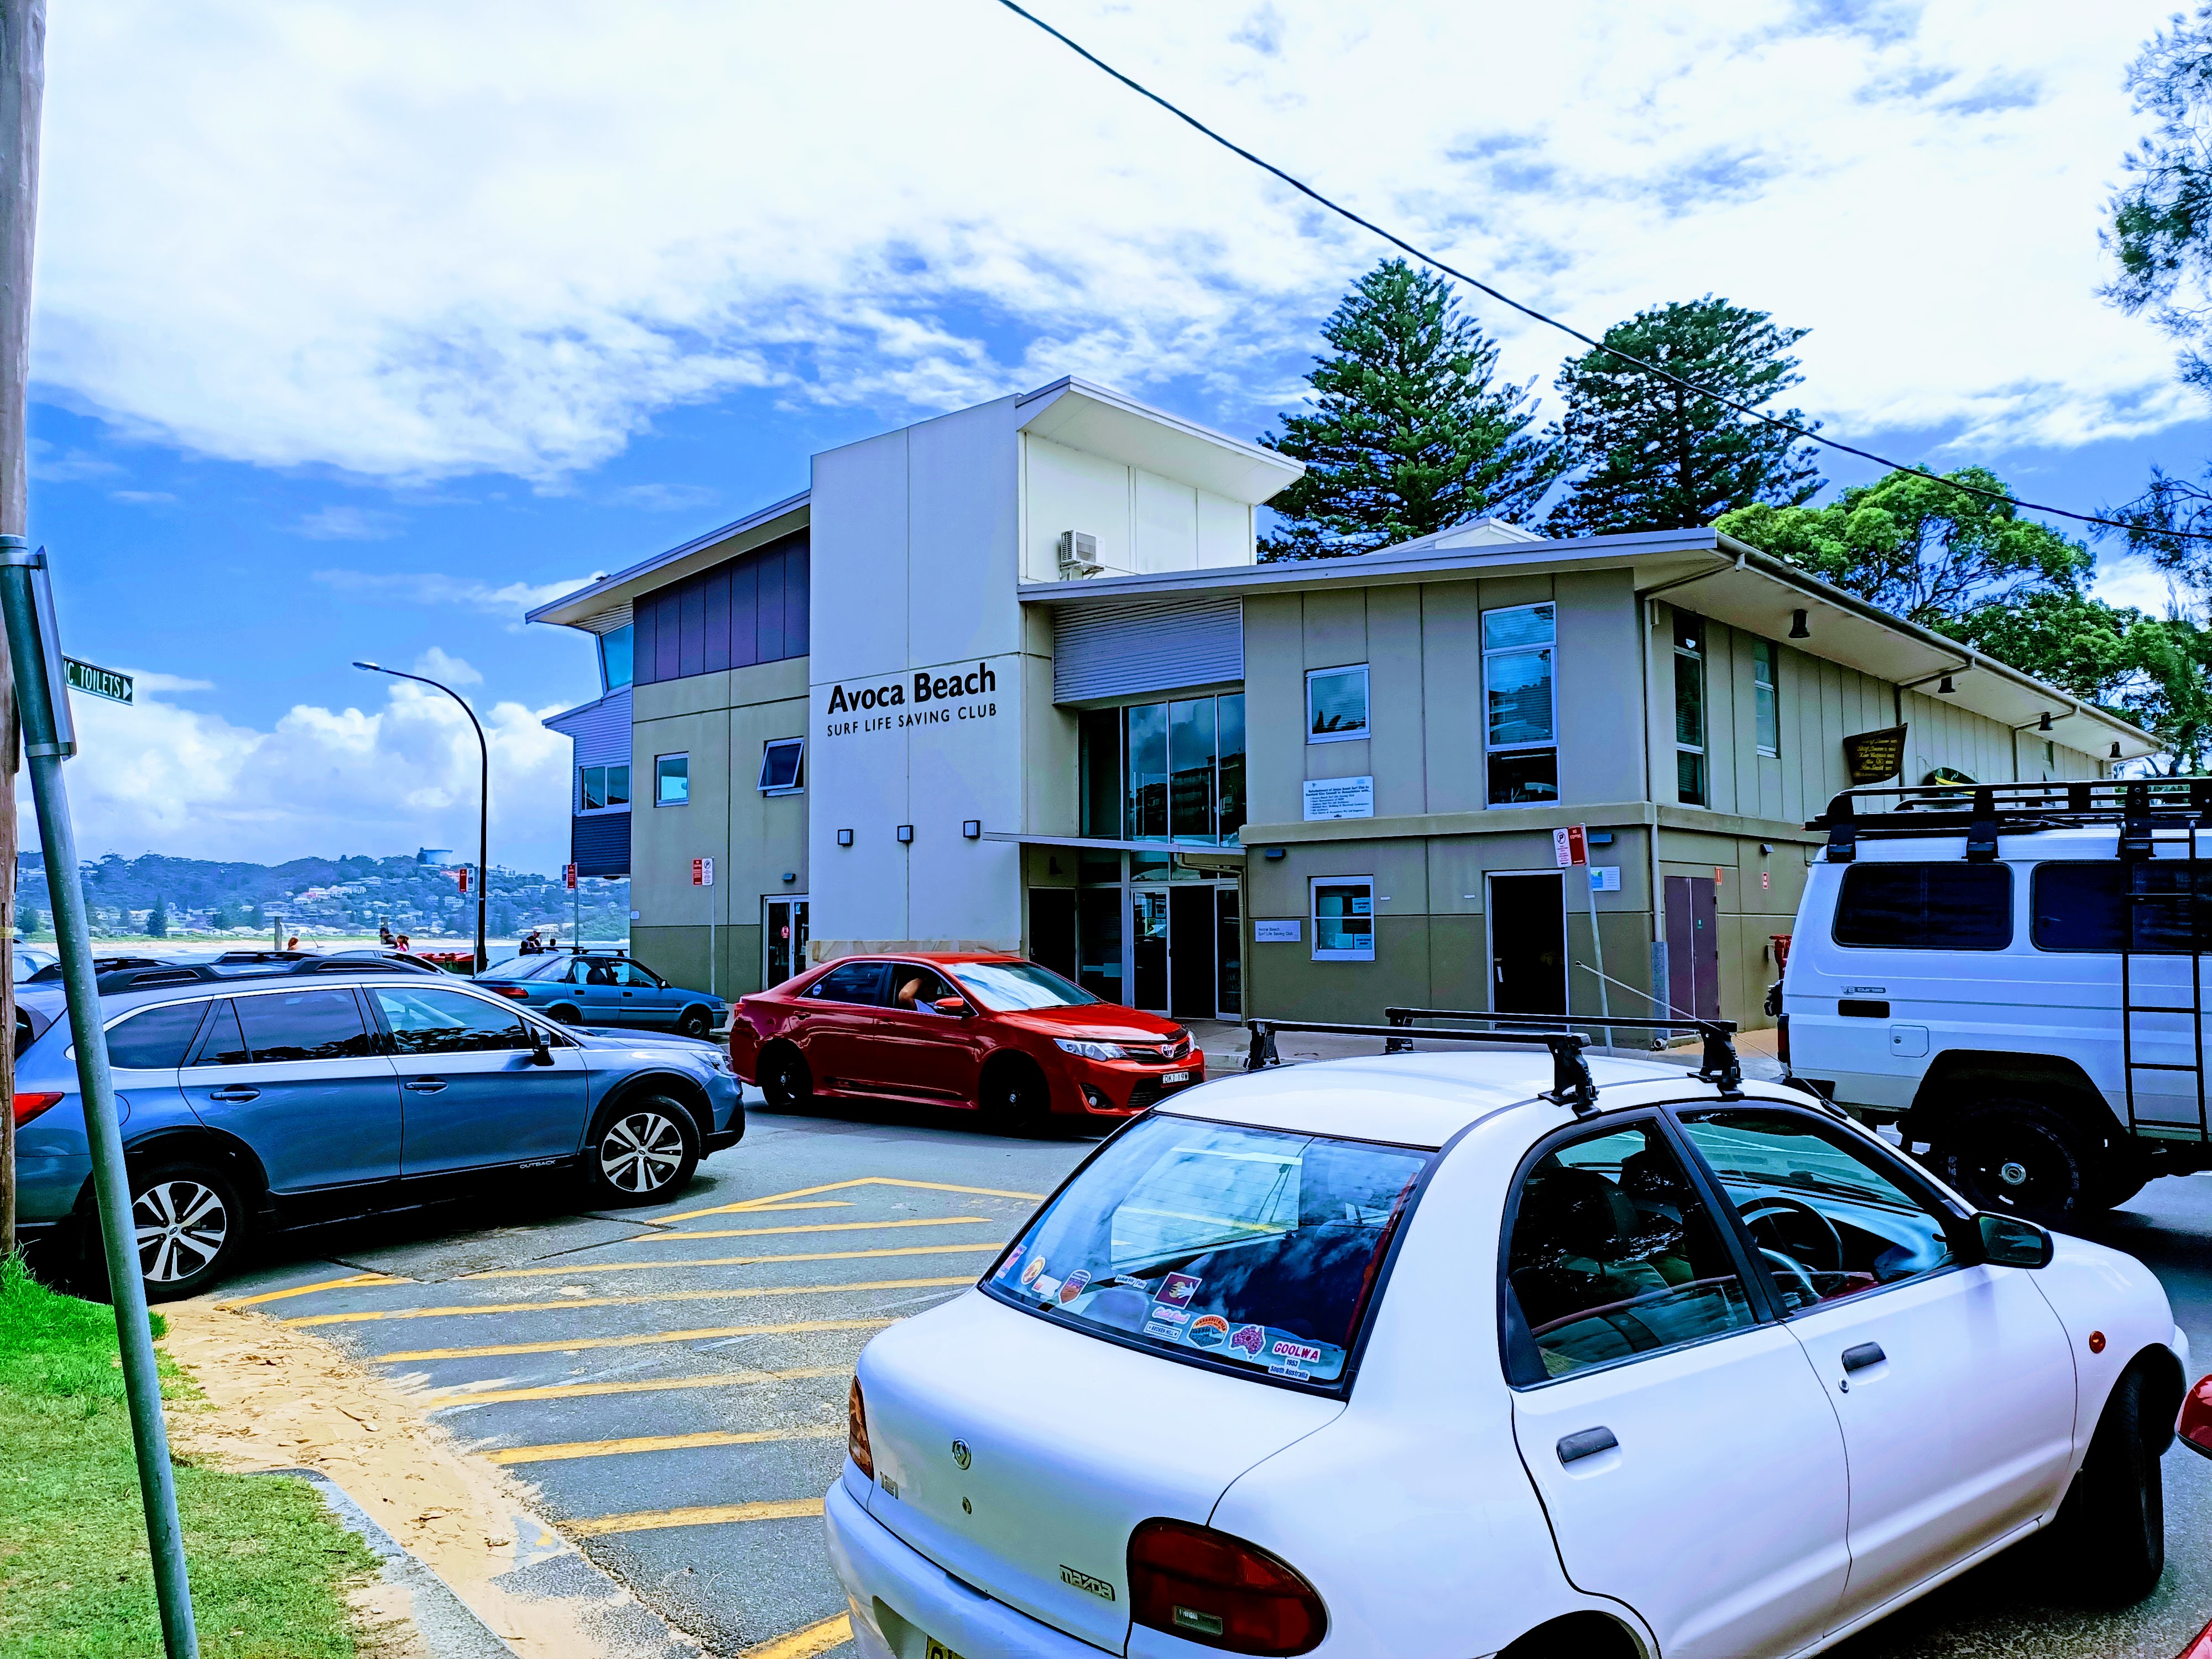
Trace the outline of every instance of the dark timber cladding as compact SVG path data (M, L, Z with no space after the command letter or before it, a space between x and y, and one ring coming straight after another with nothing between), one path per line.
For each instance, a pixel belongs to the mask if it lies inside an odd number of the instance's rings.
M802 656L808 654L810 568L808 535L803 531L644 595L634 602L635 683L651 684Z

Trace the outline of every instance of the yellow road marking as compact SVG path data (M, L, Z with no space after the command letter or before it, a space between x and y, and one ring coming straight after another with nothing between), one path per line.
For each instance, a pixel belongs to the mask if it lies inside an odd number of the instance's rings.
M989 1218L963 1216L949 1218L915 1218L884 1221L818 1224L776 1228L719 1230L680 1230L659 1231L619 1242L625 1243L714 1238L779 1236L838 1231L883 1230L978 1224L1001 1224Z
M823 1512L823 1499L817 1498L768 1501L724 1506L702 1506L612 1516L563 1522L560 1529L573 1536L587 1537L645 1530L791 1518L819 1517Z
M477 1390L456 1389L434 1391L421 1397L433 1411L466 1405L591 1397L679 1389L755 1385L779 1382L848 1376L853 1368L848 1366L811 1367L775 1371L745 1370L702 1376Z
M299 1317L279 1322L288 1327L304 1328L344 1322L363 1322L649 1304L670 1302L933 1288L971 1285L972 1277L957 1276L817 1285L727 1287L622 1297L576 1297L549 1302L482 1304L360 1311Z
M412 1283L416 1281L398 1276L373 1273L324 1281L220 1302L216 1305L227 1309L242 1308L286 1298L340 1288Z
M571 1352L750 1336L793 1334L830 1330L879 1329L898 1322L895 1319L856 1319L851 1320L803 1322L778 1325L706 1328L605 1338L584 1338L530 1343L396 1352L372 1357L378 1364Z
M487 1271L462 1276L470 1280L537 1277L559 1277L580 1273L618 1271L650 1271L770 1264L778 1262L838 1261L970 1252L994 1252L1005 1249L1005 1242L891 1248L839 1252L784 1253L726 1258L614 1262L541 1268Z
M862 1177L769 1195L757 1200L746 1200L659 1218L656 1224L664 1225L709 1215L738 1212L773 1207L781 1200L813 1196L819 1194L868 1186L886 1186L1042 1201L1045 1194L884 1177Z
M777 1430L754 1431L707 1431L663 1437L636 1437L599 1441L544 1444L491 1450L483 1454L493 1462L504 1465L762 1443L845 1437L846 1425L809 1425Z
M850 1614L843 1613L811 1626L744 1650L740 1659L813 1659L853 1640Z

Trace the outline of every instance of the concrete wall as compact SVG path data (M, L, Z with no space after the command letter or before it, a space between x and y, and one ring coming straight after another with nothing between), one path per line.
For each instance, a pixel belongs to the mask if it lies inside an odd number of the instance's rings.
M1096 560L1109 575L1157 573L1254 562L1253 510L1248 506L1127 464L1025 433L1019 436L1026 533L1020 566L1023 580L1059 580L1058 544L1061 532L1074 530L1097 539Z

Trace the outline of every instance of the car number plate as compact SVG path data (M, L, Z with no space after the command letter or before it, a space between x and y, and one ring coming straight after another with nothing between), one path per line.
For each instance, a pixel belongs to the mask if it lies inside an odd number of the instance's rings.
M1163 1084L1177 1084L1189 1081L1192 1074L1188 1070L1182 1070L1164 1073L1161 1079Z
M962 1656L933 1638L927 1638L926 1642L926 1659L962 1659Z

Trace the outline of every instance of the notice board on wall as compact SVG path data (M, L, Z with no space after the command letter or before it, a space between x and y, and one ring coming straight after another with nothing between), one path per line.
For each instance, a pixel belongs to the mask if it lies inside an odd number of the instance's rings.
M1842 744L1850 783L1854 786L1877 784L1900 775L1904 757L1907 726L1901 725L1844 737Z

